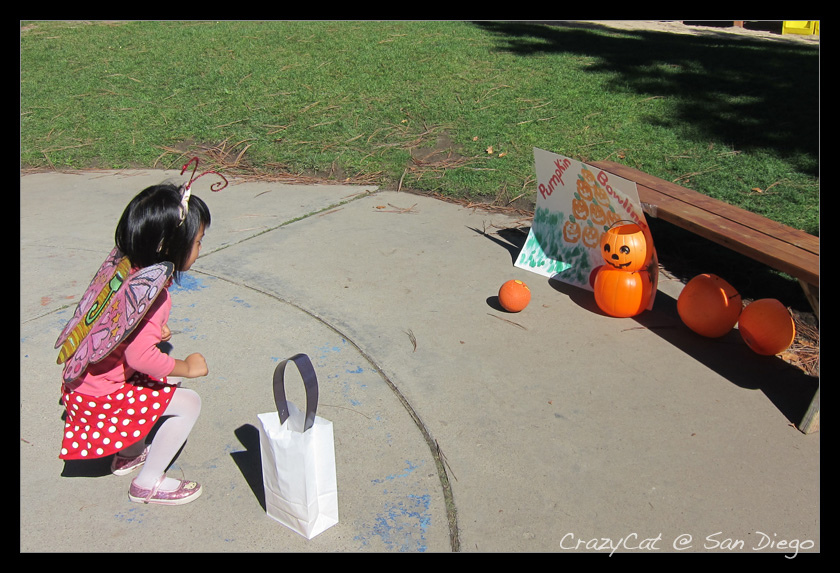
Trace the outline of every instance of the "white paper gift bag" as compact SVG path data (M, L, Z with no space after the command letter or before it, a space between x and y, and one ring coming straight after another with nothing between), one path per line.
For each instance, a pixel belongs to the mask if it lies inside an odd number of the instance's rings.
M333 426L331 422L316 415L318 399L318 384L314 369L307 355L298 354L278 364L274 372L273 389L277 411L258 415L266 511L269 516L309 539L338 523L338 508ZM286 400L284 377L285 367L290 361L299 369L306 391L306 410L302 411Z

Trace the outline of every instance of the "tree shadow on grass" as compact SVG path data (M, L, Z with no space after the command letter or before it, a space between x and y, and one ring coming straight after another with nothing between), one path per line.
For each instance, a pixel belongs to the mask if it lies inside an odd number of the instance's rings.
M699 141L722 141L739 150L766 149L788 162L799 172L818 177L819 166L819 46L720 34L686 35L644 30L616 30L590 23L559 22L533 23L477 22L498 38L500 49L525 57L549 53L567 53L593 58L593 63L587 68L591 73L614 74L616 89L630 90L644 96L666 96L675 104L674 112L666 117L649 117L652 124L689 131Z

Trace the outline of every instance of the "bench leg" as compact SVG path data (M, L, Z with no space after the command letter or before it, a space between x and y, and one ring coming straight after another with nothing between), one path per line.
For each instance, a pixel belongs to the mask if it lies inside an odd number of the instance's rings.
M799 429L804 433L808 434L819 430L820 392L818 387L815 395L807 411L803 417L799 425ZM819 287L800 280L799 281L810 304L818 320L819 320Z
M815 395L807 411L800 422L798 429L802 432L807 434L819 431L820 392L819 387L818 387Z
M814 312L819 321L819 287L808 283L799 278L799 282L803 289L804 293Z

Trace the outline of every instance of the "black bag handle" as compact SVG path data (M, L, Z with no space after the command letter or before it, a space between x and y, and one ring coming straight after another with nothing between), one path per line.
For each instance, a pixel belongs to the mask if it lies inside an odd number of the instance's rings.
M294 363L301 375L306 393L306 414L303 432L307 431L314 423L318 401L318 387L316 374L309 358L306 354L300 353L281 362L275 369L273 379L273 386L274 398L281 424L285 423L289 416L288 404L286 400L284 374L286 365L290 361Z

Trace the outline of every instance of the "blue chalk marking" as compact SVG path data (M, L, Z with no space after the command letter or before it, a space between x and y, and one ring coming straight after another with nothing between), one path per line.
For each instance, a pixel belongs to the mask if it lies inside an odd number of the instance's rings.
M383 512L375 518L369 535L364 536L358 535L354 538L367 546L370 542L368 538L379 537L387 548L403 552L424 552L428 549L425 540L425 535L431 523L431 518L429 510L431 498L427 493L423 495L408 495L406 499L385 505Z
M137 512L139 513L135 515L126 515L123 513L116 514L114 517L121 521L130 522L140 522L144 512L139 512L138 511L138 508L132 508L126 511L130 514Z
M383 479L373 480L373 483L383 483L386 481L391 481L400 478L406 477L422 466L424 462L422 462L418 465L411 462L412 461L407 460L406 462L407 466L406 470L400 474L394 474L387 476Z
M250 304L244 301L244 300L237 296L236 296L231 299L231 300L243 306L250 308L251 306Z
M180 280L180 284L177 282L173 282L171 289L177 292L180 291L196 291L207 287L202 280L186 273L181 275Z
M337 352L341 351L341 347L336 346L324 345L326 346L316 347L316 348L320 353L317 358L324 358L331 352Z

